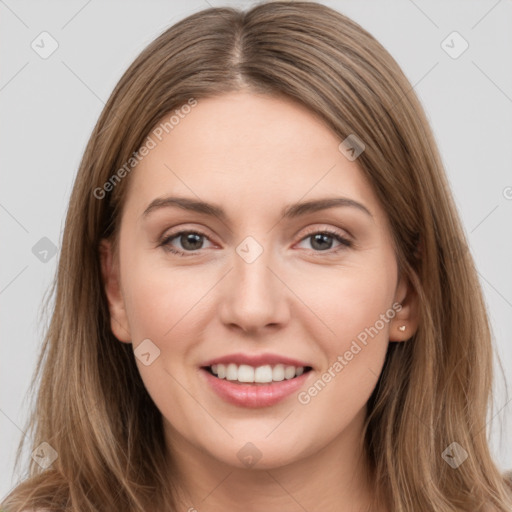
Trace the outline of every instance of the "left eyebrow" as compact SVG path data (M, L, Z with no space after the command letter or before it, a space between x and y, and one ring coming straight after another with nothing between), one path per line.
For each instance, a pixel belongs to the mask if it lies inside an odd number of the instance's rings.
M296 203L289 206L283 210L282 215L285 218L293 218L310 213L335 207L353 207L358 209L373 218L373 216L369 210L362 204L349 198L343 197L337 197L333 198L327 198Z
M155 198L143 212L142 217L146 217L155 210L166 207L176 207L190 211L217 217L225 222L227 215L221 206L206 202L184 197L170 196L172 197ZM284 218L290 219L318 211L335 207L353 207L365 213L373 218L373 216L367 207L354 200L344 197L335 197L301 202L289 205L282 210L281 215Z

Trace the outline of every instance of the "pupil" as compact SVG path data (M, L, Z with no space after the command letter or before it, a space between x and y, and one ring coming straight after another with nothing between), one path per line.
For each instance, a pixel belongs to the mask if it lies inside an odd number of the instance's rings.
M200 248L201 244L202 246L201 236L197 234L192 233L188 233L190 234L182 235L181 238L182 246L186 249L194 250Z
M315 248L315 244L315 243L320 242L320 246L316 248L322 250L329 249L332 245L332 238L330 235L326 234L318 233L313 236L312 247ZM327 246L321 244L326 242L326 241L331 243L327 243L328 247Z

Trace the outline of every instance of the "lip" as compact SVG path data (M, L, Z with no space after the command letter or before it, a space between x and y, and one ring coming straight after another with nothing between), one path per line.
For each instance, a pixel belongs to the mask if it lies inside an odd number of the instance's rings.
M242 407L251 408L257 408L268 407L276 404L298 391L313 372L310 370L297 377L287 380L265 384L245 384L218 378L212 374L205 368L201 368L199 373L203 376L210 388L221 398L231 404Z
M311 364L284 356L273 354L262 354L254 355L239 353L227 355L210 360L202 364L201 367L211 366L214 364L226 364L233 363L239 365L243 364L255 367L267 365L273 365L282 364L286 366L304 367L308 366L312 368Z

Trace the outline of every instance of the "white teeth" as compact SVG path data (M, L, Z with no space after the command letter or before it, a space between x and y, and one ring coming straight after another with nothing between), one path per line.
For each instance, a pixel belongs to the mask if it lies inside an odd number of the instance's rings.
M285 379L289 380L295 376L295 367L291 366L286 366L284 372Z
M218 377L224 379L226 376L226 369L225 365L220 364L215 366L217 366L217 371L214 370L212 366L212 371L217 374Z
M273 374L272 367L269 365L264 365L266 366L261 366L256 368L254 374L254 382L261 383L267 383L272 382L273 378Z
M240 365L238 368L238 376L237 381L244 382L254 382L255 376L255 371L253 367L246 365ZM232 380L236 380L237 379L230 379Z
M237 365L232 363L233 364L228 364L226 370L226 379L229 380L238 380L238 369Z
M284 370L284 365L280 364L277 364L272 370L272 380L275 381L280 381L284 380L285 373Z
M282 364L278 364L273 367L269 365L254 367L245 364L239 365L232 363L227 365L223 364L216 364L211 366L211 370L218 378L233 381L237 381L243 383L264 383L277 382L291 379L304 373L304 367L286 366Z

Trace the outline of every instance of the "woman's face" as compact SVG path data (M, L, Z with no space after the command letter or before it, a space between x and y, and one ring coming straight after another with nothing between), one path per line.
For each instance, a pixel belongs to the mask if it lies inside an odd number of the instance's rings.
M109 244L102 260L114 334L120 341L132 343L142 380L163 417L168 443L175 451L188 450L234 466L278 467L312 455L328 445L353 446L360 437L367 401L380 375L389 341L407 340L411 335L406 282L398 281L397 266L390 229L384 212L358 165L338 149L342 140L309 111L290 100L241 92L201 100L170 129L152 132L153 146L127 179L131 180L120 224L119 260L109 260ZM330 207L321 207L325 200L333 201ZM406 324L405 333L397 328Z

